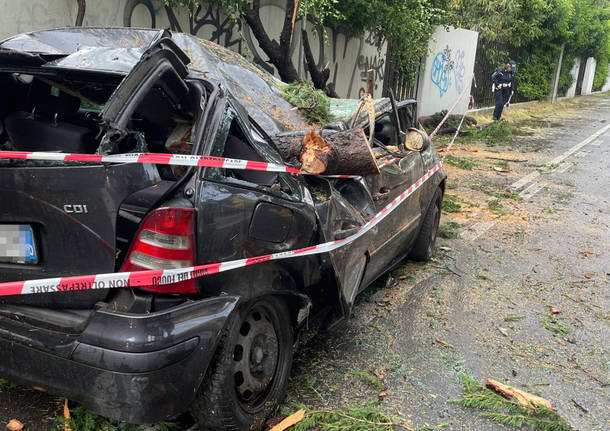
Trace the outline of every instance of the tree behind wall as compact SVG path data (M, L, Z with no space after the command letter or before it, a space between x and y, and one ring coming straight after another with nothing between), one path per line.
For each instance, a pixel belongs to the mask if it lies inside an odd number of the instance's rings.
M486 1L474 0L455 0L452 7L452 20L456 25L480 31L479 50L484 51L487 61L500 66L513 57L518 63L518 80L520 97L524 99L545 99L548 94L562 44L566 44L559 86L562 94L571 84L572 79L569 72L576 56L586 58L591 56L606 63L610 57L610 5L607 0L490 0ZM597 70L594 86L601 86L607 74L607 66Z
M292 82L298 79L297 68L290 55L290 45L294 37L296 19L306 19L312 26L320 28L324 38L326 27L331 27L349 36L361 35L364 31L370 31L380 46L385 40L397 53L398 68L412 78L419 67L420 59L425 56L429 39L434 29L435 24L441 22L443 15L442 7L448 5L451 0L285 0L285 13L279 39L274 39L263 26L260 16L260 0L206 0L205 3L219 7L235 20L247 23L263 52L267 55L269 63L275 66L281 79L286 82ZM326 85L330 72L327 66L319 67L315 62L308 34L302 31L305 65L316 88L323 89L330 95L334 95L334 90ZM168 6L181 6L193 11L200 6L200 0L164 0Z

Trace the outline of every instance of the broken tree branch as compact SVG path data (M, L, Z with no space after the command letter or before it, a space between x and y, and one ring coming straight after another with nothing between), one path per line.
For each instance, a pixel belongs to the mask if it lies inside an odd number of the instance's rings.
M282 421L273 427L270 431L283 431L291 427L302 420L304 418L305 412L302 408L300 410L282 420Z
M510 400L514 399L523 407L530 410L536 410L541 407L554 411L557 411L548 400L538 396L501 383L492 379L487 379L486 386Z

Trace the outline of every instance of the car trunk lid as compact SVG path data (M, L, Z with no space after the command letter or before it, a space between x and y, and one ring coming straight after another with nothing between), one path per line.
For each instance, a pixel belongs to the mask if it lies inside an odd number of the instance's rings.
M115 164L111 165L50 162L12 161L1 165L0 172L0 226L20 226L25 232L30 228L31 238L27 235L21 236L26 243L22 247L32 247L26 259L7 258L7 248L0 250L0 282L113 272L117 255L115 244L117 215L121 204L130 194L160 182L158 171L154 165L140 164ZM0 303L24 304L60 308L88 308L106 297L108 290L96 290L0 297ZM0 229L0 243L11 239L10 229Z

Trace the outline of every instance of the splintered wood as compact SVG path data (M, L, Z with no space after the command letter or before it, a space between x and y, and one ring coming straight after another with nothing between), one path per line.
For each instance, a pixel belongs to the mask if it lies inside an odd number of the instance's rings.
M301 155L302 169L308 172L317 174L325 172L327 168L331 152L331 148L322 137L313 130L304 136L302 143L303 149Z
M287 417L278 424L273 427L270 431L283 431L289 428L299 422L304 418L305 412L302 408L293 414Z
M491 389L497 392L508 399L515 399L519 404L521 406L527 409L537 410L540 406L553 411L557 411L548 400L535 395L501 383L492 379L487 379L486 386Z

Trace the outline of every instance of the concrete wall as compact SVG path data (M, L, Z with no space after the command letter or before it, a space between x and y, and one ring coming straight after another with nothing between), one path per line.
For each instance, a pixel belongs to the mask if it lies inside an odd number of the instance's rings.
M610 63L608 66L608 74L606 78L605 84L602 87L601 91L605 92L606 91L610 91Z
M588 57L586 61L585 66L585 70L583 78L582 86L581 95L586 95L591 94L594 80L596 66L597 64L596 59L592 57Z
M447 31L444 27L438 26L429 44L428 54L423 71L419 78L418 91L419 115L430 115L445 109L449 109L455 102L464 89L465 93L453 113L459 114L467 111L469 103L469 98L478 39L478 33L474 31L451 28Z
M247 26L237 27L223 13L212 7L203 7L191 17L184 9L165 7L163 0L88 0L84 22L88 26L125 26L166 28L193 34L220 44L244 55L278 76L273 66L266 62L267 58L259 47ZM364 89L366 81L366 70L371 69L375 70L375 96L381 95L385 68L386 46L379 47L371 34L348 38L343 34L328 28L326 41L309 23L308 31L313 53L319 66L329 65L331 72L329 82L334 83L337 93L342 97L357 98ZM0 0L0 39L22 32L74 24L77 10L76 0ZM284 0L261 0L261 16L263 24L272 38L278 39L284 16ZM306 73L298 60L302 52L300 33L302 22L297 22L295 34L290 54L303 77Z
M575 96L577 82L581 65L581 59L578 57L576 57L573 65L570 71L570 73L573 79L572 84L566 92L566 93L565 97L570 98L576 97Z

